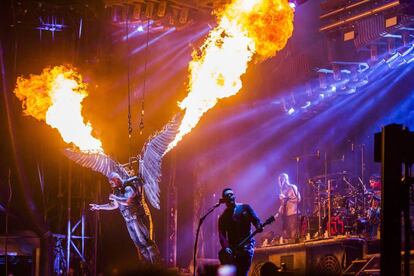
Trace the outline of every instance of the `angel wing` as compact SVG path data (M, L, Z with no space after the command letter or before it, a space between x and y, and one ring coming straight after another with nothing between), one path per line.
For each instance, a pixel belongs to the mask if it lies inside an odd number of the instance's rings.
M117 172L121 178L124 179L128 178L128 174L125 168L120 164L107 155L103 153L95 153L89 152L77 151L67 148L64 150L64 154L70 159L84 167L89 168L97 172L99 172L108 177L111 172Z
M159 182L161 175L162 158L166 154L169 144L176 138L182 117L182 114L177 114L162 130L151 137L144 146L139 157L139 170L140 174L144 180L145 184L143 187L147 198L153 207L159 209L159 192L160 194Z

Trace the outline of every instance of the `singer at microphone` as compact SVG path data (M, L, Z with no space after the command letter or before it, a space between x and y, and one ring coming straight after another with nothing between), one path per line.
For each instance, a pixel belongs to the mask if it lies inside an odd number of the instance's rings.
M222 198L219 202L223 201L226 205L226 208L220 216L218 223L220 244L222 248L219 254L219 257L221 264L232 264L236 266L237 271L237 275L247 275L249 270L254 252L254 243L251 238L246 242L244 246L235 250L239 242L247 237L251 234L251 225L253 224L258 231L263 231L260 220L252 208L247 204L236 203L236 198L232 189L230 188L225 188L222 193Z

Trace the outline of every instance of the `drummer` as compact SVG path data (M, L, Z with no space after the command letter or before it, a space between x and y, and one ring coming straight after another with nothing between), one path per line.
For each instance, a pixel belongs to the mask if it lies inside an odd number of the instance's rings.
M377 175L371 175L369 182L371 190L369 194L371 195L369 200L368 219L370 231L370 235L372 238L376 238L380 222L380 214L381 192L381 180L379 176Z
M369 179L369 183L371 190L371 191L379 200L381 197L381 180L379 176L377 175L371 175Z

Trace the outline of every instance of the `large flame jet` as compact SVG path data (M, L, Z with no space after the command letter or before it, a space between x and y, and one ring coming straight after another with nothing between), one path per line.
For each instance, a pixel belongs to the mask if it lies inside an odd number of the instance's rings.
M108 177L111 172L117 172L124 180L130 177L128 170L109 156L105 154L100 140L92 136L92 128L89 123L85 123L81 113L83 99L87 96L86 85L77 71L72 66L57 66L52 68L47 68L39 75L31 75L27 78L19 77L14 92L17 97L22 101L24 114L45 122L52 127L58 130L65 142L74 144L79 150L65 149L65 155L82 166L90 168ZM177 115L159 132L150 138L145 144L139 156L139 173L144 183L143 187L147 198L153 207L159 209L159 180L161 173L162 159L166 152L169 145L176 135L181 117Z
M242 86L241 76L246 72L249 63L255 55L257 60L261 61L274 56L279 51L284 48L293 31L293 11L287 0L235 0L218 14L218 26L211 31L200 50L201 54L193 52L193 59L189 65L189 79L188 96L178 105L185 113L177 136L168 148L171 149L188 133L195 127L205 112L214 107L218 100L235 95L239 92Z

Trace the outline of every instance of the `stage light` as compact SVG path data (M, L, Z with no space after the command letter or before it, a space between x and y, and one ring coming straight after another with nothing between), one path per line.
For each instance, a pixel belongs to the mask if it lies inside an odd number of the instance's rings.
M385 19L385 27L387 28L395 26L398 24L398 20L397 16L395 16Z
M394 54L396 52L395 45L395 39L392 37L387 37L387 50L389 54Z
M355 31L353 30L351 31L345 32L343 38L344 42L345 41L353 40L355 37Z
M348 95L356 93L356 89L354 88L349 88L341 92L341 94L346 95Z
M64 24L63 17L62 20L59 24L57 19L55 16L51 16L51 21L49 16L45 22L42 18L43 17L39 17L40 24L39 25L36 29L40 30L40 39L42 36L42 31L48 31L52 33L52 40L54 40L54 33L57 32L63 31L64 28L68 26Z
M289 6L293 9L297 8L296 7L296 4L293 2L289 2Z
M121 9L121 22L126 22L129 18L129 6L127 5L123 5Z
M139 32L143 32L144 30L143 26L141 25L140 24L137 28L138 33Z
M287 113L289 114L287 115L292 115L295 111L295 110L293 107L289 109Z
M141 17L141 7L142 7L140 3L135 3L133 7L132 18L134 20L139 20Z
M163 0L159 2L157 10L157 16L160 17L164 17L166 13L167 6L167 2L164 0Z
M327 88L327 84L326 75L324 72L318 71L319 75L319 87L323 89L326 89Z
M154 7L154 3L152 2L147 2L146 5L145 14L146 18L152 18Z
M179 23L183 24L187 23L188 19L189 9L184 7L181 10L179 17Z
M40 26L35 29L41 30L50 31L50 32L61 31L67 26L63 24L63 18L62 21L60 24L57 22L57 18L55 16L51 16L51 21L49 17L48 16L46 23L42 18L42 17L39 18L40 24Z
M371 44L370 47L370 60L373 62L377 61L378 57L378 46L375 44Z
M409 59L405 60L407 64L408 64L414 61L414 56Z
M111 19L113 23L118 23L121 19L121 7L119 6L115 6L111 7Z
M300 107L303 109L304 109L308 108L311 104L311 102L309 101L307 101L304 106Z

